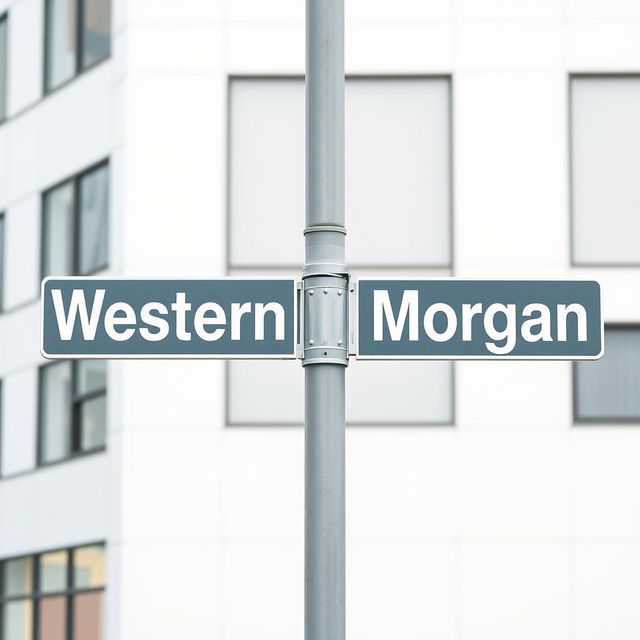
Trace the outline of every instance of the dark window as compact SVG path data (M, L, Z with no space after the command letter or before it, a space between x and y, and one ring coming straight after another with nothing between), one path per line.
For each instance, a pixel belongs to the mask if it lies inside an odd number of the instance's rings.
M84 70L109 56L111 45L111 0L46 0L46 44L45 89L51 90L63 84Z
M8 78L8 23L7 14L0 17L0 121L5 120L7 113L7 100Z
M605 329L605 353L601 360L593 362L577 362L574 366L574 416L576 422L640 422L640 326L610 326Z
M106 566L105 547L102 543L48 552L36 555L10 559L0 562L0 573L2 577L0 588L0 640L102 640L104 633L103 613L106 578Z
M40 387L39 464L47 464L85 453L101 450L105 447L106 437L106 365L104 361L96 360L81 360L77 361L61 361L43 366L40 370Z
M104 163L45 191L43 198L42 242L42 276L87 275L107 267L108 262L109 175L109 165Z

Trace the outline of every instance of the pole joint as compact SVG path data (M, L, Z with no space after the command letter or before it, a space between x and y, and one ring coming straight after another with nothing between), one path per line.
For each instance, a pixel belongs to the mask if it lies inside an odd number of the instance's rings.
M308 275L303 281L303 317L304 321L303 334L303 366L321 363L348 365L349 344L348 337L348 277L344 274L326 274Z

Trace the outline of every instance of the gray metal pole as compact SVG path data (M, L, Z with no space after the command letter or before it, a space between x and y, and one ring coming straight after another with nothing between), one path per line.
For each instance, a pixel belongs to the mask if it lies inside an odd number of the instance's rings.
M344 187L344 0L307 0L306 91L306 207L304 289L305 454L305 640L345 640L345 369L348 359L347 312L348 285L345 262Z

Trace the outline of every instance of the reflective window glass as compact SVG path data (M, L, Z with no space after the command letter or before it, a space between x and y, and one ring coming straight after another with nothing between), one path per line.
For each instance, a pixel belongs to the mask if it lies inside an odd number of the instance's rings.
M107 264L108 241L108 185L109 173L108 166L105 165L81 177L80 182L80 198L79 215L80 243L79 268L80 274L90 273Z
M33 605L32 600L7 601L3 606L3 618L2 623L3 631L2 640L32 640L33 618Z
M82 395L96 391L106 389L106 363L102 360L81 360L77 361L76 382L76 387L75 391L76 395Z
M55 596L51 597L42 598L39 603L39 621L38 640L66 640L66 596ZM81 637L76 636L73 640L81 640Z
M605 331L605 354L599 361L587 362L577 362L575 372L576 396L575 417L577 421L606 421L627 420L640 421L640 327L608 327Z
M68 555L67 551L56 551L40 555L39 563L39 590L44 593L59 592L65 590L67 585L68 561Z
M83 7L82 67L85 68L110 55L111 44L110 33L111 15L111 2L107 0L84 0Z
M33 591L33 566L31 557L22 557L8 560L4 562L3 573L3 596L7 597L27 595Z
M40 451L41 462L52 462L66 457L70 451L71 399L71 362L64 361L41 367L41 418Z
M74 192L73 183L69 181L45 194L44 201L43 238L43 277L49 275L64 276L73 274L74 200Z
M73 77L76 73L77 35L76 25L77 21L77 0L46 0L46 15L46 84L48 89L53 89Z
M73 552L73 564L74 588L80 589L85 588L92 588L104 586L106 580L105 571L106 573L105 548L101 544L77 548Z
M74 639L91 640L103 640L104 636L104 624L103 620L104 614L104 596L103 592L89 592L91 593L79 594L74 597L73 616L73 635Z

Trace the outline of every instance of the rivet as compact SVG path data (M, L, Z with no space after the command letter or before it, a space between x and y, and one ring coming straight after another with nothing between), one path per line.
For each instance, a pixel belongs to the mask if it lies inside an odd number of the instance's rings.
M337 342L338 345L342 345L342 341L340 338Z
M309 294L311 297L314 293L314 291L312 290L311 291L310 289Z
M338 296L341 296L342 294L342 290L338 289Z
M314 344L314 340L312 339L310 339L309 342L310 345L313 345Z
M328 289L325 288L323 291L325 295L326 294L328 293Z

